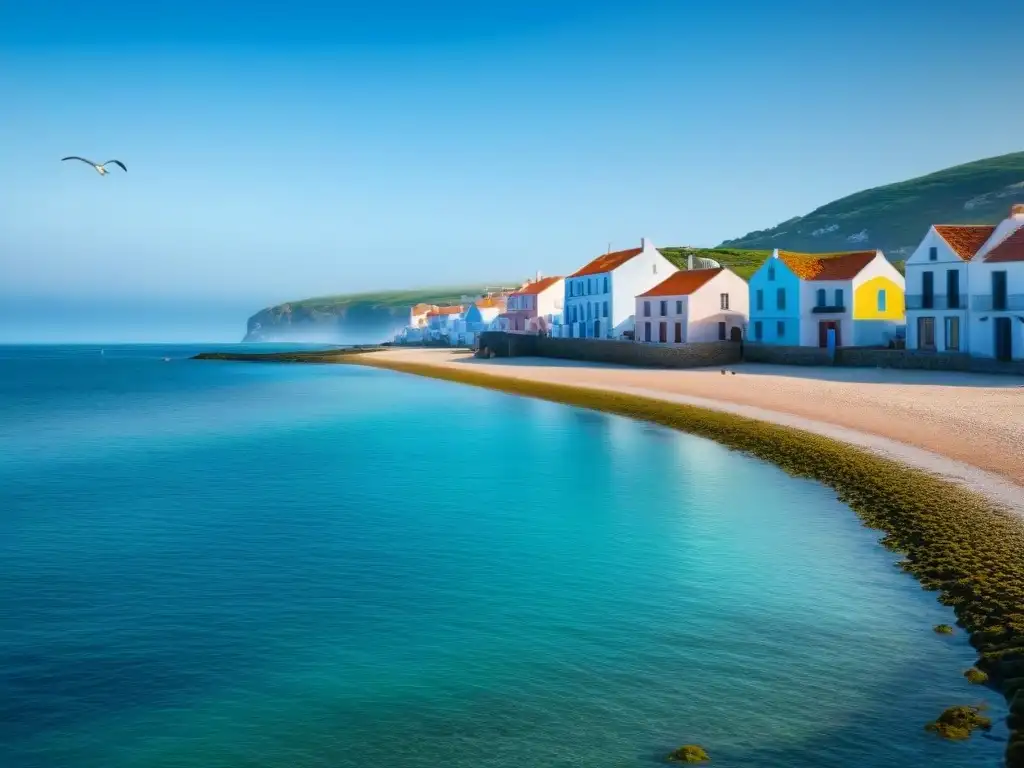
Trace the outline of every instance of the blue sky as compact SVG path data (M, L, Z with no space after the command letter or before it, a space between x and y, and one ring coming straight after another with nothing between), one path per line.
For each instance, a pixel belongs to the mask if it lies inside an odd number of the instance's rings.
M59 3L40 1L0 5L0 153L0 302L38 302L88 318L90 305L138 318L140 304L164 307L169 316L219 317L238 312L233 339L248 313L280 301L330 293L468 282L571 270L608 246L631 247L644 235L660 245L708 245L774 224L848 193L971 160L1021 149L1024 107L1017 97L1024 61L1005 2L865 1L839 8L819 2L533 2L460 2L274 3ZM67 154L123 159L130 171L101 178L84 165L58 162ZM229 320L210 320L224 337Z

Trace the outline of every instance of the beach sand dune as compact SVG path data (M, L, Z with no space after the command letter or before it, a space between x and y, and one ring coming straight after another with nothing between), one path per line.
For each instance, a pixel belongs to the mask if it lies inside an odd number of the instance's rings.
M678 370L650 369L542 358L475 359L469 352L440 349L408 348L375 353L372 358L385 366L389 361L458 368L470 366L481 373L628 393L724 411L810 431L847 442L943 476L983 493L1002 505L1024 515L1024 381L1016 377L962 373L860 368L823 368L742 364L720 368Z

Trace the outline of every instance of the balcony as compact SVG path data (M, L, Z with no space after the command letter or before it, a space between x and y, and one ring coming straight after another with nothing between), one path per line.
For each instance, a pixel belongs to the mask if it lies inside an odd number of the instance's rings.
M841 314L846 312L847 308L842 305L820 305L812 308L811 312L815 314Z
M1024 312L1024 294L1009 294L1003 306L996 306L990 293L989 295L975 295L971 297L971 309L975 312L997 312L1001 311L1014 312Z
M924 306L924 296L921 294L907 294L905 297L905 307L907 311L934 310L948 310L967 309L967 297L962 294L957 294L948 296L945 294L932 294L932 299L931 306Z

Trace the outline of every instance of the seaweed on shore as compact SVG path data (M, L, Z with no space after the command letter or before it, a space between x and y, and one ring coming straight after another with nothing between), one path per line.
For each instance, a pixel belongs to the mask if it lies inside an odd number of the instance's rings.
M347 358L353 363L467 384L619 415L666 426L703 437L773 463L791 475L810 478L831 487L868 527L884 532L883 545L902 556L902 569L917 578L924 588L937 591L940 603L951 607L979 656L975 665L1010 702L1010 737L1006 754L1007 768L1024 768L1024 525L1021 520L998 508L982 496L933 475L817 434L725 413L644 397L506 377L480 372L393 361L371 356Z

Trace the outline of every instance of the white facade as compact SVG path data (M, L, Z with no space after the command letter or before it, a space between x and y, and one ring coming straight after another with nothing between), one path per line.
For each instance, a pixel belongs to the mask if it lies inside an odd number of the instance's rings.
M906 261L906 316L907 320L906 341L907 349L967 353L971 351L968 317L970 269L968 264L932 226L919 246ZM930 281L931 291L926 293L926 280Z
M919 246L907 261L907 348L928 351L967 353L977 357L1024 361L1024 281L1024 205L1014 205L1007 218L994 227L943 226L930 228ZM960 236L959 252L941 235ZM965 232L973 232L974 237L963 237Z
M707 342L732 339L737 334L741 339L749 317L749 288L747 282L730 270L722 269L709 279L688 293L681 292L650 296L640 295L635 298L635 341L639 343L676 344ZM666 284L666 290L671 290L671 276Z
M970 351L974 356L1007 360L1024 360L1024 206L1015 206L1013 214L1001 223L970 264L970 306L968 318ZM1011 249L1017 254L1012 260L1002 260L1002 255Z
M592 271L605 257L600 257L578 271L592 273L571 275L565 279L563 318L564 325L560 335L583 338L605 338L616 339L633 330L635 297L658 284L678 269L661 254L652 243L644 238L637 254L613 264L605 271Z

